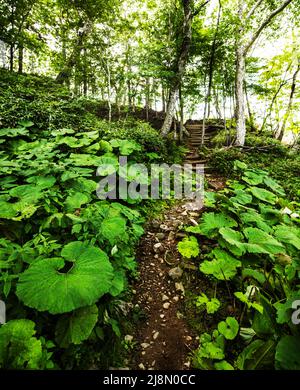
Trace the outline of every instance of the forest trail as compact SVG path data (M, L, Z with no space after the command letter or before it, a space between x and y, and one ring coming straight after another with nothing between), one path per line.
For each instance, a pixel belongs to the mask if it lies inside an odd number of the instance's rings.
M190 352L196 348L198 343L198 336L188 324L185 305L185 283L190 276L185 271L194 266L183 263L181 256L177 250L177 244L185 235L181 228L185 225L196 225L198 218L202 211L202 207L195 203L185 199L166 210L161 220L152 220L145 226L146 234L142 239L136 255L139 266L139 279L132 288L135 296L133 304L139 307L144 318L139 323L133 340L136 342L135 355L132 360L131 365L133 369L186 370L190 368ZM198 148L201 143L201 135L199 136L199 125L187 126L190 133L187 143L189 150L183 163L198 164L205 164L206 160L201 160L198 153ZM223 188L224 184L221 180L207 173L206 177L212 189L217 190ZM206 142L211 138L208 134ZM197 206L191 208L191 203Z

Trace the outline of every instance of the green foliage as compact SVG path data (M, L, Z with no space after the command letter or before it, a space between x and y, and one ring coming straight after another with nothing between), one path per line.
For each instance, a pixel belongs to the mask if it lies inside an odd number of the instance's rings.
M235 307L241 305L240 324L231 316L218 323L218 333L223 335L228 343L236 338L240 327L240 333L246 343L235 356L233 367L241 370L273 368L282 369L299 369L299 329L292 324L293 302L299 298L299 246L300 242L299 211L299 204L279 198L285 194L283 188L263 170L249 168L244 162L235 161L233 165L236 173L235 180L227 182L228 187L212 196L209 192L206 202L207 210L201 215L198 226L185 228L201 239L205 236L210 239L214 248L202 255L199 268L201 272L225 283L227 291L235 291L230 299ZM197 350L195 354L195 366L204 369L216 369L224 366L215 366L215 360L224 359L226 355L205 355L205 362ZM205 295L199 298L199 304L205 305L208 299ZM243 329L248 329L246 338Z
M62 250L60 258L40 259L33 262L25 272L20 275L16 293L20 300L24 302L27 306L34 308L40 311L48 311L53 314L63 313L68 312L81 307L90 305L94 303L103 295L109 291L113 275L113 268L110 263L106 254L98 248L86 245L80 241L67 244ZM68 270L64 269L67 265ZM47 290L47 294L43 293Z
M225 321L221 321L218 325L218 331L228 340L232 340L237 336L239 329L239 325L236 319L232 317L227 317Z
M185 237L182 241L178 243L178 250L182 256L189 259L193 257L197 257L198 256L200 251L197 239L195 237L191 236L192 237Z
M36 332L35 329L35 325L33 321L22 319L17 320L12 320L8 322L0 327L0 367L8 369L34 369L51 368L51 363L50 358L51 354L44 354L43 351L44 346L41 341L34 336Z
M209 299L206 295L207 294L202 293L201 296L197 297L197 298L195 303L196 307L200 308L204 306L205 306L206 310L208 314L212 314L216 312L220 307L221 304L219 300L216 298Z
M0 294L6 300L8 324L19 318L34 318L36 322L37 336L28 336L29 342L42 356L41 363L28 355L29 364L24 357L23 368L51 368L44 340L55 340L53 359L56 368L89 368L92 364L104 368L110 366L116 357L112 351L122 346L121 335L127 314L121 308L125 299L129 278L136 276L135 246L143 233L143 219L140 212L144 206L125 202L99 200L96 193L99 179L96 174L105 176L108 164L115 166L118 175L118 156L125 152L130 164L137 162L163 162L167 157L167 149L163 140L149 125L132 119L110 123L87 111L88 99L71 98L65 89L47 79L31 76L16 76L0 71L0 83L5 93L0 96L1 118L0 140L6 141L1 144L0 207ZM17 368L12 357L0 363L7 368ZM96 113L100 102L94 101Z

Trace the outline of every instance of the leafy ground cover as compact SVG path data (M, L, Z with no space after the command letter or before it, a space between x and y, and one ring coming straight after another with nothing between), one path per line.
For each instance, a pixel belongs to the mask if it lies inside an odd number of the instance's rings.
M229 370L234 369L300 369L298 349L300 339L299 328L292 322L293 302L299 295L299 261L300 237L298 203L287 200L283 187L264 170L249 167L243 162L235 161L234 165L235 179L228 181L226 188L218 193L206 192L205 208L197 226L189 226L185 229L188 235L177 247L186 262L191 256L210 286L194 298L194 305L201 311L210 317L216 316L217 321L212 320L210 330L203 332L200 336L199 348L193 353L193 365L201 369ZM209 239L209 246L202 244Z
M89 101L71 98L66 91L47 79L28 76L13 76L3 71L0 83L5 92L1 97L0 162L1 166L0 187L0 237L1 298L5 301L7 310L7 324L0 329L0 367L30 369L108 367L119 354L115 351L122 348L121 329L127 326L125 318L130 308L128 301L128 278L134 278L137 274L134 247L143 233L143 225L147 207L136 200L128 199L121 202L100 201L95 194L99 179L96 175L97 168L108 162L114 165L124 180L131 180L118 168L118 156L127 155L129 163L138 162L166 161L171 155L165 143L148 124L132 120L109 123L89 112L85 107ZM107 173L97 170L100 176Z

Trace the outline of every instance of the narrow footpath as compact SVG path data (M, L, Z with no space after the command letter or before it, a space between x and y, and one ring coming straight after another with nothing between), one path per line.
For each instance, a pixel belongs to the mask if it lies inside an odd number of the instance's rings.
M134 297L134 305L138 305L143 315L143 319L139 323L134 336L136 347L131 366L132 369L149 370L153 369L164 370L187 370L191 367L190 354L198 345L198 337L188 325L184 302L185 296L185 290L184 281L188 274L180 255L177 250L177 244L185 235L181 228L185 225L197 225L197 220L203 208L191 207L191 201L183 200L167 210L160 220L152 220L146 227L146 233L141 242L137 254L137 259L139 266L139 279L133 287ZM198 149L201 143L201 124L187 126L190 136L187 143L189 150L186 156L185 163L194 164L205 164L206 160L201 160L198 153ZM222 186L218 179L209 174L205 176L212 188L217 189ZM206 143L216 130L212 129L211 133L206 136Z

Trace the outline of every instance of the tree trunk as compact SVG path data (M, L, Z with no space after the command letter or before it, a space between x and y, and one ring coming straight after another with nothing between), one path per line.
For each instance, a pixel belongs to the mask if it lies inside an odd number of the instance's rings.
M175 108L176 98L177 90L177 86L171 89L169 93L169 97L167 105L167 109L165 118L164 123L162 129L162 136L166 137L167 135L170 131L173 120L173 115Z
M146 121L149 121L149 115L150 99L150 82L148 76L146 79L146 88L145 105L146 117Z
M166 109L165 93L165 90L163 85L163 83L161 87L162 91L162 112L165 113Z
M10 71L12 72L14 68L14 44L11 44L10 47Z
M19 48L18 55L19 53L18 58L18 73L21 74L23 73L23 63L24 49L23 45L20 45Z
M251 130L255 130L254 121L254 119L250 104L249 96L248 95L247 85L245 82L245 93L247 106L248 112L249 123L251 128Z
M286 126L292 108L296 86L298 74L300 70L300 59L299 57L297 68L293 75L292 83L291 88L290 96L288 105L280 131L278 138L281 142L283 138Z
M244 50L241 42L238 42L236 50L236 73L235 86L236 108L236 146L244 146L246 133L245 116L245 107L244 94L245 72L245 61Z
M179 91L179 96L180 114L180 126L179 137L180 143L183 139L184 127L184 103L182 93L182 88L180 84Z

